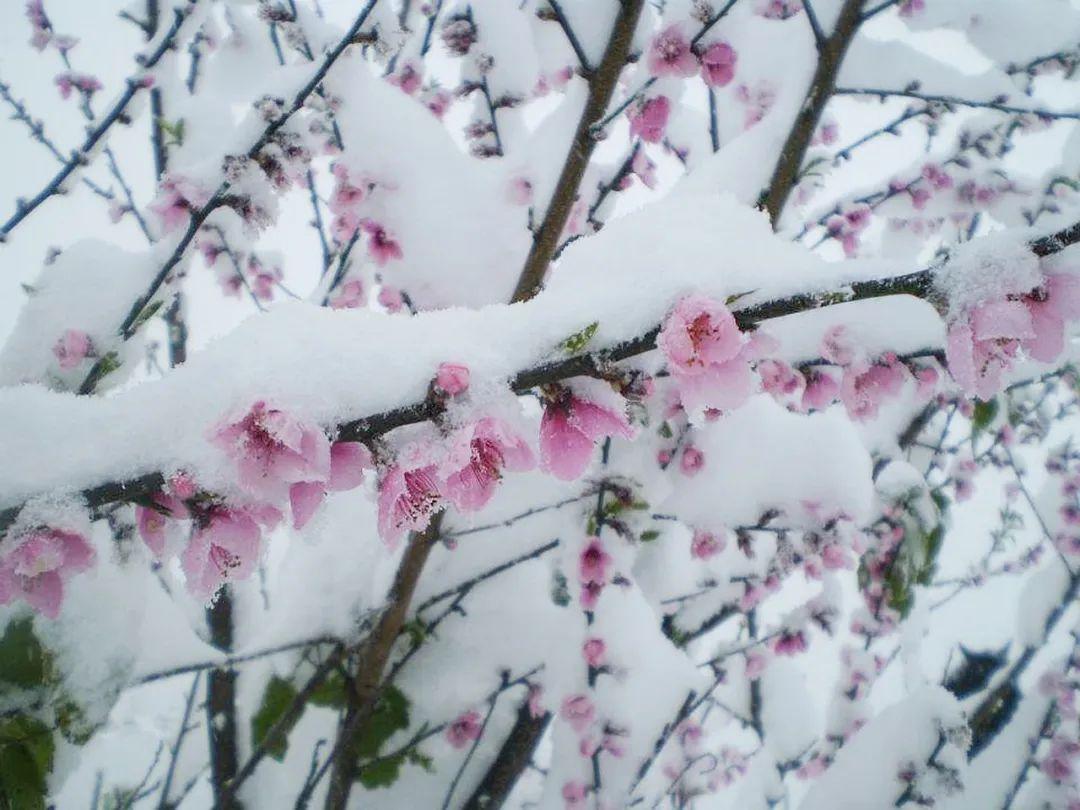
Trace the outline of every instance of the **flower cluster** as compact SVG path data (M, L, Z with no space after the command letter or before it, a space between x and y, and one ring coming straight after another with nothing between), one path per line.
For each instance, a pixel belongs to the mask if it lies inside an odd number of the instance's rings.
M50 526L39 526L15 535L4 538L0 545L0 604L7 604L16 599L21 599L45 616L54 619L58 617L63 602L65 582L74 574L90 569L95 559L95 553L87 538L82 533L65 528Z
M1045 274L1041 286L1033 290L982 302L972 308L953 313L949 323L947 347L948 368L954 379L966 393L987 400L1000 392L1004 384L1003 376L1024 353L1034 360L1047 363L1054 361L1064 351L1065 322L1080 318L1080 276L1062 273Z

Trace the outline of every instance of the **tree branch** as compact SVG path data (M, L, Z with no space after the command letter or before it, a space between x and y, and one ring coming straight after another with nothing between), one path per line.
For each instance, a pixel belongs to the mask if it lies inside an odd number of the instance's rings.
M774 229L778 228L785 204L798 179L798 173L821 116L832 94L843 58L861 23L860 14L863 0L844 0L833 34L820 43L818 64L805 100L781 150L779 159L767 189L762 195L761 204L768 213Z
M593 127L602 117L612 97L619 76L629 54L635 29L645 0L624 0L621 4L604 56L589 82L588 96L565 162L543 220L534 237L534 241L519 278L512 300L516 302L530 299L540 290L549 264L557 247L597 141Z

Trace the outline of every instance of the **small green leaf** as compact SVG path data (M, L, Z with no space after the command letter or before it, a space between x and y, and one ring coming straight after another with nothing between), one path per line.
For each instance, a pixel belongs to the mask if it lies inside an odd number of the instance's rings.
M49 729L39 721L24 715L16 715L0 722L0 806L7 810L44 810L47 789L46 778L53 765L54 743Z
M266 741L266 750L269 755L279 762L283 761L288 747L287 735L295 724L295 719L271 739L266 739L274 725L282 718L297 694L292 684L274 675L267 683L258 712L252 717L251 724L252 743L257 746Z
M334 672L310 695L309 702L315 705L328 708L341 709L346 705L344 680L340 672Z
M160 310L164 302L160 299L151 303L140 312L132 326L132 330L138 330L151 318Z
M99 365L100 369L98 375L99 380L118 370L121 366L117 352L111 350L99 360Z
M661 425L658 430L658 434L663 438L670 439L673 435L673 433L669 423L665 421Z
M987 401L976 400L974 406L972 420L973 432L980 432L986 430L992 424L999 410L999 403L997 399L991 399Z
M564 574L560 571L555 571L553 575L553 581L551 593L552 601L557 605L561 607L567 607L570 603L570 597L567 580Z
M367 790L389 787L399 778L401 767L404 761L404 754L386 759L380 760L361 766L357 780Z
M40 643L34 634L32 619L28 617L9 622L0 641L0 695L4 692L3 684L9 684L17 687L28 688L43 684L49 669L48 658Z
M655 530L650 530L643 531L640 535L640 540L643 542L650 542L655 540L660 536L660 532Z
M563 350L569 354L577 354L583 351L594 336L599 326L598 322L596 320L578 332L573 334L564 340L560 345Z

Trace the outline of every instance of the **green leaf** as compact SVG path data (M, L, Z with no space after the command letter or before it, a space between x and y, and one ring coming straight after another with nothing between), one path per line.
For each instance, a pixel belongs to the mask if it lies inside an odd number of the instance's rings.
M310 695L309 702L315 705L328 708L341 709L346 705L344 680L340 672L334 672Z
M46 777L53 767L54 743L49 729L39 721L24 715L16 715L0 722L0 806L7 810L44 810L47 786Z
M405 759L404 754L377 761L361 766L357 780L367 790L389 787L399 778L401 767Z
M140 312L132 326L132 330L138 330L151 318L157 313L164 303L162 300L157 300L146 307Z
M290 682L275 676L267 682L258 712L251 719L251 731L253 744L257 746L263 743L273 727L283 716L298 693ZM297 717L266 742L267 753L277 761L283 761L288 747L287 734L296 723Z
M364 733L357 741L357 753L361 759L372 759L377 756L380 746L396 732L409 726L409 700L399 689L392 685L387 687L375 707Z
M671 427L669 423L665 421L661 425L658 430L658 433L661 437L670 439L673 435Z
M570 603L570 595L567 580L564 574L560 571L554 571L551 593L552 602L561 607L567 607Z
M32 619L28 617L11 621L0 638L0 682L23 688L29 688L43 684L50 668L47 654L34 634ZM5 691L0 684L0 695Z
M121 367L118 354L114 351L110 351L99 360L100 368L98 376L99 380L116 371Z
M650 542L655 540L660 536L660 532L656 530L650 530L643 531L640 535L640 540L643 542Z
M984 431L992 424L999 410L999 403L997 399L991 399L987 401L976 400L974 404L972 420L973 432L979 432Z
M59 699L56 711L57 726L64 738L73 744L81 746L86 744L98 727L88 722L84 710L73 700L69 698Z
M563 350L569 354L577 354L583 351L595 334L598 328L599 322L595 321L590 324L578 332L573 334L564 340L560 345Z

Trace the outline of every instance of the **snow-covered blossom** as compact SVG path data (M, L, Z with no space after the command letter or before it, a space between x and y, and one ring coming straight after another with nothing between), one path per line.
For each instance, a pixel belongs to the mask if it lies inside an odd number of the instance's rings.
M79 366L86 357L90 356L93 351L93 344L88 334L82 330L67 329L54 345L52 350L62 370L70 370Z
M613 560L605 549L603 544L599 537L591 537L579 554L579 579L584 584L590 583L607 584Z
M561 790L565 810L579 810L586 806L587 788L583 782L579 781L572 781L564 784Z
M893 357L885 357L875 363L857 363L845 369L840 386L840 397L850 417L857 421L864 421L875 417L881 404L888 399L900 393L906 379L906 369Z
M749 344L739 329L734 317L724 304L694 293L680 300L665 319L658 340L658 346L663 351L677 385L682 404L690 413L705 408L734 409L742 405L752 393L752 379L749 362Z
M377 266L383 267L392 260L399 260L403 258L403 252L401 246L389 234L383 226L371 220L364 220L361 225L363 231L369 235L368 246L369 253Z
M631 169L634 175L638 177L645 186L651 189L657 185L656 165L648 156L643 148L635 151L634 155L631 162Z
M630 122L630 133L632 137L640 137L643 141L651 143L658 143L663 140L671 110L671 103L665 95L659 95L648 99L641 103L632 105L628 111Z
M589 465L595 443L598 439L610 436L634 437L634 432L622 410L616 410L575 395L568 390L562 390L545 408L540 427L540 468L562 480L573 480L579 477Z
M698 62L691 50L690 41L680 24L674 24L669 26L655 36L650 45L647 60L649 70L653 76L660 77L667 76L686 77L693 76L698 70Z
M490 417L485 417L460 429L451 437L446 458L441 468L445 477L444 491L447 499L460 511L469 512L481 510L491 499L505 469L514 472L532 470L536 463L533 453L524 439L517 435L503 421Z
M470 373L468 367L462 364L446 362L440 364L437 370L434 382L436 389L449 396L456 396L462 394L468 389L470 382Z
M95 560L95 552L84 535L74 531L46 526L33 529L21 535L5 538L0 544L0 604L7 604L20 598L37 611L52 619L58 618L64 596L64 583L74 575L90 568Z
M343 283L335 296L329 300L329 306L334 309L348 309L362 307L365 302L365 292L363 283L357 279L353 279Z
M699 449L689 446L683 450L680 461L680 469L683 474L690 476L696 475L705 466L705 456Z
M594 637L586 640L583 646L583 655L586 662L589 667L595 669L600 668L605 663L606 657L606 645L603 639Z
M298 482L327 480L330 473L330 442L322 429L299 418L284 410L272 407L260 399L241 417L233 421L226 420L217 426L211 437L215 445L224 451L237 468L240 485L250 494L270 504L282 503L289 494L289 487Z
M450 745L456 749L463 749L471 742L479 739L482 728L482 723L480 715L477 711L471 710L457 717L446 729L445 736Z
M586 730L591 724L595 715L595 708L589 698L584 695L573 695L565 697L561 705L559 716L565 721L579 734Z
M55 82L63 99L69 99L74 88L84 95L88 96L103 88L101 81L92 75L67 71L56 76Z
M708 532L703 530L695 530L691 541L691 556L697 559L706 560L721 552L726 547L726 540L723 533Z
M950 322L947 345L947 359L950 373L965 392L987 400L1001 390L1003 374L1010 369L1022 348L1033 358L1042 362L1052 362L1063 351L1065 321L1080 318L1080 278L1070 274L1049 274L1041 287L1025 295L984 302Z
M737 53L731 45L725 42L714 42L704 50L701 56L701 75L706 84L711 87L723 87L729 84L734 77L737 61Z
M163 232L167 233L180 226L186 224L192 211L205 205L209 199L209 195L193 181L178 175L168 175L161 182L156 199L147 206L159 219Z
M181 562L188 589L197 599L209 600L224 582L247 579L254 571L261 552L261 530L254 514L246 509L218 505L207 510L196 522L196 528L181 556Z

